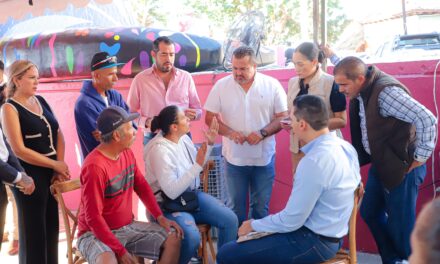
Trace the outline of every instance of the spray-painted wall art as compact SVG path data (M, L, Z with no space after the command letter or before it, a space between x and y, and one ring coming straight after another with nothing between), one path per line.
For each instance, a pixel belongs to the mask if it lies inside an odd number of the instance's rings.
M0 44L0 57L6 65L10 65L14 60L21 59L32 60L38 67L41 78L69 79L82 78L90 75L90 62L92 57L96 52L105 51L113 56L117 56L119 62L125 63L120 70L120 76L133 77L139 72L151 66L153 62L151 52L154 39L160 36L169 36L175 43L175 49L176 55L175 66L190 72L204 71L219 67L222 57L220 43L212 39L184 33L149 28L127 27L128 28L84 29L73 29L60 32L47 34L41 33L22 38L1 39Z

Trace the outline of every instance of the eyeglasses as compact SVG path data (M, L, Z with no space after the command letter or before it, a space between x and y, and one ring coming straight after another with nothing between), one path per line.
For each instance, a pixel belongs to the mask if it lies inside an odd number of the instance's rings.
M115 63L117 63L117 57L115 56L110 56L103 60L98 62L91 66L93 67L93 68L97 66L98 65L108 62Z

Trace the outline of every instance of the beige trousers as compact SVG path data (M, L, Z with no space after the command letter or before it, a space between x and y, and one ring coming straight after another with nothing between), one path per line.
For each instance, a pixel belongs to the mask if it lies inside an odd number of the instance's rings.
M6 226L5 230L8 230L9 234L9 241L16 240L18 241L19 237L18 236L18 224L17 207L15 201L15 199L9 186L6 187L7 192L8 200L9 201L7 209ZM11 215L12 215L12 219L11 220ZM11 213L12 210L12 214Z

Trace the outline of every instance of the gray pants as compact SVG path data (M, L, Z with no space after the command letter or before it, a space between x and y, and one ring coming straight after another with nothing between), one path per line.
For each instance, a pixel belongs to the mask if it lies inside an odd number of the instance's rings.
M150 223L134 221L130 224L122 227L116 230L112 230L112 232L115 236L127 250L131 254L137 256L154 260L158 260L160 255L162 243L166 240L168 235L164 228L156 223ZM78 238L77 245L78 249L90 264L95 264L97 257L105 252L113 252L111 248L95 237L95 235L91 232L86 232Z

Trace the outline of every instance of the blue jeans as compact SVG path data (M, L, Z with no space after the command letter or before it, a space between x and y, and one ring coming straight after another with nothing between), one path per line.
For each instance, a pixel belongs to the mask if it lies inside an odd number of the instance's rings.
M365 193L360 210L360 214L368 226L376 242L383 263L393 263L397 260L408 259L411 252L410 243L410 237L415 221L415 213L418 190L424 179L426 174L426 164L412 170L410 173L406 174L404 180L397 186L390 190L387 190L377 176L377 169L372 165L369 171L368 178L366 185Z
M307 228L303 227L295 231L287 233L278 233L265 237L240 243L234 241L228 243L221 248L217 255L217 260L218 264L235 263L239 264L246 263L258 264L277 263L281 263L285 264L292 263L319 263L334 257L341 246L343 240L341 239L339 243L335 242L330 242L321 238Z
M249 218L258 219L262 218L268 215L268 210L275 174L274 166L275 154L267 166L236 166L226 161L225 171L227 191L229 196L228 205L236 214L239 221L239 225L248 218L246 214L247 209L246 206L250 190L249 209Z
M181 245L179 263L182 264L187 264L190 260L195 255L200 243L200 235L196 224L209 224L212 226L217 227L219 236L217 245L218 249L224 244L237 238L238 222L236 215L220 201L210 195L203 192L198 192L199 210L191 213L185 212L166 213L164 214L166 218L176 221L184 231L184 238Z

